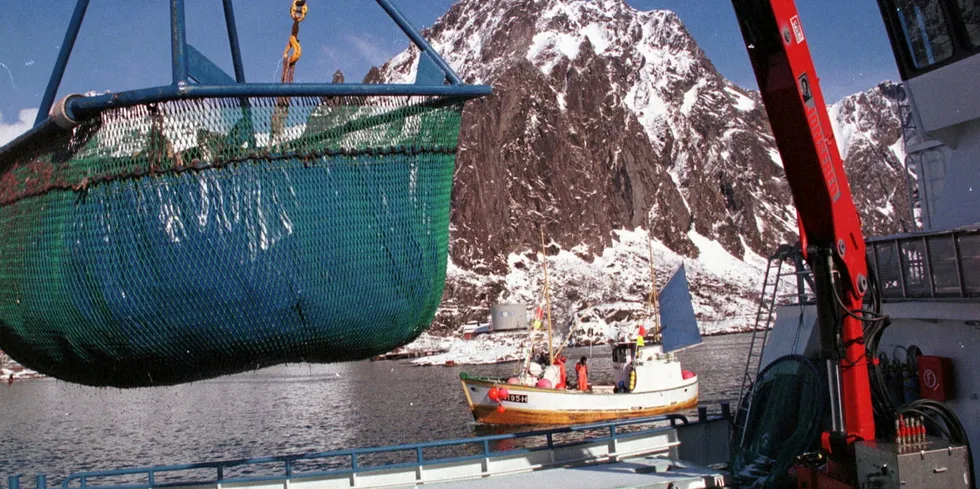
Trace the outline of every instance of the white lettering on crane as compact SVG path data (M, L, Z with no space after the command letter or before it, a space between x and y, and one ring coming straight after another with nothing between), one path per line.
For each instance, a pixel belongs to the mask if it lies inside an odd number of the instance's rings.
M791 17L791 23L795 38L797 43L799 44L803 43L805 39L801 23L798 16Z
M821 123L807 74L805 72L798 77L798 86L804 102L808 122L816 148L827 187L834 204L840 198L841 194L834 166L830 148Z

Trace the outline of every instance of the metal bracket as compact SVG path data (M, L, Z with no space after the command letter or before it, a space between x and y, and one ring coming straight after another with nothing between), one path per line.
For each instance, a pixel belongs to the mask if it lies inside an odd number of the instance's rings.
M230 76L198 50L192 46L187 44L188 76L199 84L232 84L236 83L235 79Z

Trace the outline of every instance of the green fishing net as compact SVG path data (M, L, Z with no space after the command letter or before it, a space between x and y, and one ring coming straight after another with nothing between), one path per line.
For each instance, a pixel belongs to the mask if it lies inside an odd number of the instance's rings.
M0 348L29 368L64 380L91 385L129 387L180 383L287 362L331 362L362 359L411 341L429 325L442 295L446 271L450 198L463 100L437 97L347 97L325 98L219 98L167 102L107 110L70 131L31 138L0 154Z

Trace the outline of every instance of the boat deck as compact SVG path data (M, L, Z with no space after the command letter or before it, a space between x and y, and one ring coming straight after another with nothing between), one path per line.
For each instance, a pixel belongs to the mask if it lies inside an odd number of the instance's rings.
M523 488L600 489L651 488L700 488L725 487L726 479L722 472L654 456L646 456L621 460L617 462L598 463L548 469L531 472L463 481L457 481L438 483L428 483L423 486L435 489L504 489ZM419 487L418 485L409 485L402 488Z

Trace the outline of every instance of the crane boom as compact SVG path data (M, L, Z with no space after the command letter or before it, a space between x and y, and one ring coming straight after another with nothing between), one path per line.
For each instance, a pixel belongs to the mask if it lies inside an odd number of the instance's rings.
M860 220L851 194L803 29L793 0L732 0L785 170L799 217L804 252L815 277L822 356L827 363L831 398L832 433L824 436L824 447L830 449L833 434L846 441L875 439L875 431L862 320L858 316L868 284L867 261Z

